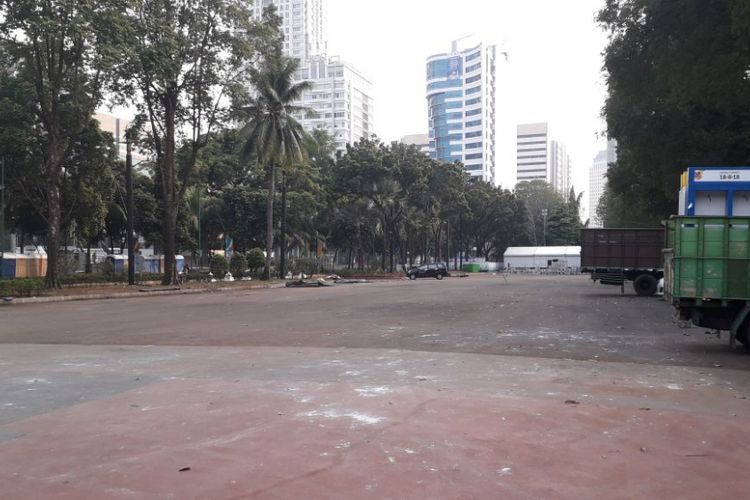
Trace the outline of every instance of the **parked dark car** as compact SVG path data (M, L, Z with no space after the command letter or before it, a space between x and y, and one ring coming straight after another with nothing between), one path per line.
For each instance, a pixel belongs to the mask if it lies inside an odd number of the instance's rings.
M418 267L415 267L409 270L406 274L409 279L414 280L418 278L434 278L441 280L448 275L447 267L443 264L429 264Z

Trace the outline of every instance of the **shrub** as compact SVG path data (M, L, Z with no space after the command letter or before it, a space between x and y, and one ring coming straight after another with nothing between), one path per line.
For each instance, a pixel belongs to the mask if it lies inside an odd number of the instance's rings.
M319 272L320 264L317 258L300 258L293 262L292 262L289 268L293 274L305 273L303 274L311 275Z
M247 260L242 253L235 253L232 257L230 264L230 271L235 278L241 278L244 274L248 267Z
M254 248L247 252L246 259L247 268L254 272L261 268L265 266L265 254L263 250L259 248Z
M227 261L225 257L221 255L212 255L209 265L210 270L213 274L216 279L222 279L226 274L228 270L228 265Z
M18 278L16 279L6 279L0 280L0 297L29 297L38 295L45 290L43 279L35 278Z

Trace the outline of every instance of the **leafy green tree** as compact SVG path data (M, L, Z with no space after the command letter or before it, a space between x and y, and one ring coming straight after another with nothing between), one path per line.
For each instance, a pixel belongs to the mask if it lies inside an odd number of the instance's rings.
M546 225L551 214L561 207L565 202L564 198L546 181L538 180L527 182L521 182L516 187L515 193L518 198L524 202L530 214L534 230L534 236L533 243L540 246L545 244Z
M210 271L216 279L222 279L226 274L229 268L227 260L223 255L212 255L209 264Z
M576 195L572 187L569 196L565 203L556 205L549 214L547 232L547 244L550 246L561 246L574 245L578 244L580 240L579 236L582 225L580 218L580 206L582 194Z
M247 261L245 257L242 253L235 253L232 257L229 266L230 271L234 277L238 278L242 278L245 272L248 268Z
M265 257L264 253L262 249L256 247L247 252L246 261L247 259L247 267L251 272L256 273L258 269L262 268L265 264Z
M122 101L130 102L133 95L140 114L137 121L147 129L147 144L155 154L163 216L163 246L165 258L165 273L163 281L166 285L176 280L175 266L179 213L184 204L185 193L195 178L199 152L208 144L212 131L228 118L234 99L244 94L249 86L250 68L257 56L256 49L278 31L262 23L258 25L252 22L248 3L237 0L133 0L125 11L127 26L126 51L120 74L123 82L118 92ZM178 161L177 152L181 145L184 149Z
M690 165L745 165L750 159L750 85L747 72L750 67L750 9L746 0L690 0L668 1L644 0L608 0L597 18L609 35L604 67L609 93L604 110L609 135L618 141L618 161L609 171L608 180L611 195L603 199L613 205L607 208L615 221L620 213L628 225L651 225L677 211L680 174Z
M294 82L295 74L299 68L299 60L282 56L280 43L271 54L267 55L258 69L252 69L252 81L259 94L255 97L249 99L249 105L245 110L248 120L241 133L244 141L241 152L242 161L248 162L254 158L267 168L266 246L266 266L264 279L271 279L271 258L274 247L274 229L273 225L276 172L277 168L287 168L305 163L304 137L306 135L300 123L294 118L293 114L304 110L294 104L310 86L309 82Z
M0 44L13 75L28 83L29 92L25 116L33 115L33 142L28 144L38 169L43 206L30 201L32 197L27 197L45 223L48 260L46 287L59 287L59 260L63 220L62 205L65 164L74 142L89 124L92 114L101 101L102 93L114 62L112 34L119 31L113 21L117 18L118 2L107 0L0 0Z

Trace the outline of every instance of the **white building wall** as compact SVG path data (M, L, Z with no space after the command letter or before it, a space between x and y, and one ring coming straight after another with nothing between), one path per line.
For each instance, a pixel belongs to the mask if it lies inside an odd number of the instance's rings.
M278 15L282 18L282 32L285 38L284 45L284 51L285 55L303 60L326 53L326 20L324 0L251 0L253 4L253 19L261 20L263 9L272 4L276 6Z
M608 166L607 157L607 151L603 150L598 153L595 158L590 171L589 188L589 213L590 227L597 228L602 227L602 223L596 215L596 211L600 200L606 186L606 174Z
M453 42L451 53L433 55L427 59L428 74L426 95L428 100L430 140L429 153L434 158L446 162L461 161L470 176L495 184L496 174L496 46L481 44L459 51L458 42ZM447 121L448 127L439 133L435 124L435 113L456 115ZM431 65L445 63L451 61L451 67L445 71L430 72ZM450 146L454 149L448 154L443 152L447 145L437 146L437 140L445 141L447 137L451 137ZM453 95L440 104L436 100L447 94ZM443 86L448 82L455 82L449 87Z
M572 185L572 177L570 157L564 144L550 139L549 128L547 123L518 124L517 131L517 182L525 182L537 180L543 180L547 182L563 195L567 196Z
M352 66L336 58L329 58L318 56L304 62L297 75L298 80L308 80L312 85L312 89L304 93L299 105L315 111L312 117L300 113L295 116L306 130L325 129L334 139L337 151L345 152L347 144L352 144L365 137L369 138L374 132L374 107L371 95L371 83Z
M536 180L542 180L552 184L552 179L549 169L550 147L547 123L535 123L518 125L517 130L517 182L526 182Z
M607 145L607 149L599 152L595 158L590 170L589 189L589 209L590 227L602 227L602 223L597 216L596 211L607 185L606 175L609 169L610 165L617 161L617 144L615 140L610 140Z

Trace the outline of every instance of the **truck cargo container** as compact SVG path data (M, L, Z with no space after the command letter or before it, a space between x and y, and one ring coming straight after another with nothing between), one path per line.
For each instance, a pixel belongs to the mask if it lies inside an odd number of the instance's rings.
M668 287L672 302L679 312L680 319L692 321L695 325L716 330L726 330L730 332L730 344L734 347L736 339L747 345L750 341L750 323L747 318L750 313L750 217L706 217L674 216L667 223L667 251L671 256Z
M602 284L621 286L624 291L624 282L633 282L634 291L641 296L654 296L658 289L658 283L664 276L664 270L662 249L664 248L665 232L664 228L648 229L605 228L607 229L581 229L581 271L590 274L592 279Z

